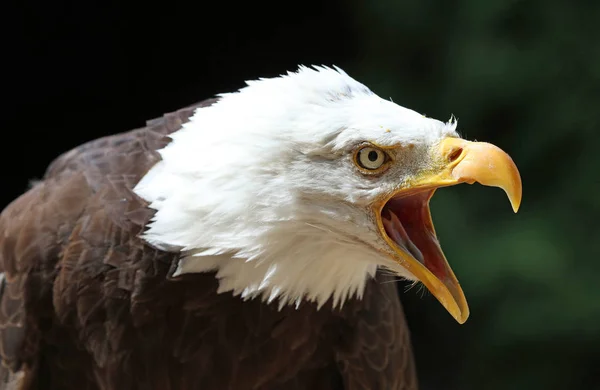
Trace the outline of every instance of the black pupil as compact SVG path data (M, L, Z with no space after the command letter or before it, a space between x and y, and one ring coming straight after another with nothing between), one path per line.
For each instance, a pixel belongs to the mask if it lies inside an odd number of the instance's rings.
M368 159L372 162L373 162L377 161L378 157L378 153L375 151L370 151L368 154Z

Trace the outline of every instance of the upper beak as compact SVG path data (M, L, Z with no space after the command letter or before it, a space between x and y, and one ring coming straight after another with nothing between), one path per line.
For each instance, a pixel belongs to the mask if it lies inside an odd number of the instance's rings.
M425 178L418 184L423 185L433 184L438 187L453 185L465 182L469 184L477 182L483 185L502 188L506 192L514 212L518 211L522 196L522 186L519 172L511 157L495 145L483 142L472 142L457 138L446 138L433 150L434 157L443 168L436 174Z
M472 183L477 182L483 185L500 187L505 191L516 213L521 202L522 192L521 179L517 168L512 159L501 149L489 143L470 142L459 138L447 138L432 149L432 158L435 168L419 176L393 196L403 196L403 193L412 193L416 190L432 189L463 183ZM409 254L395 247L398 257L397 261L423 283L440 302L459 323L464 323L469 315L469 308L461 287L439 246L430 216L427 198L423 207L425 215L423 223L435 238L431 240L433 248L429 248L428 252L437 263L428 267L428 258L422 263Z

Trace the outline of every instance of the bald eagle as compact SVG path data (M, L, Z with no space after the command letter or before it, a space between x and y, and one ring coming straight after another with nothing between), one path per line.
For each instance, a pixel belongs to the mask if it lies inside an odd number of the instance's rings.
M521 199L521 180L516 166L508 155L492 144L464 141L456 131L457 121L440 122L383 99L336 67L302 67L279 77L249 81L245 87L148 122L145 127L91 141L60 156L49 166L43 179L5 208L0 217L0 388L85 390L140 389L266 390L323 389L417 389L417 383L407 326L394 283L385 283L389 273L408 280L422 282L460 324L470 315L463 291L440 248L430 215L429 201L437 188L467 182L504 188L516 213Z

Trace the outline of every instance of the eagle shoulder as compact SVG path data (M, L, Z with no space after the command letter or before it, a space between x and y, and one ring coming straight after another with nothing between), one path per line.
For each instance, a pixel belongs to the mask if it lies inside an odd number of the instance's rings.
M35 369L42 348L65 336L59 332L55 323L78 322L81 329L86 329L88 323L98 321L102 307L122 307L107 305L108 299L123 299L124 292L131 295L135 284L144 278L138 274L157 272L151 268L158 261L169 262L147 246L137 237L153 214L145 202L133 193L132 188L147 171L160 157L156 151L169 142L168 135L181 127L197 108L215 103L213 98L147 122L146 127L90 141L61 155L50 164L42 180L37 181L30 189L6 207L0 215L0 356L3 366L13 372ZM101 348L90 343L89 349L97 356ZM137 258L140 263L135 270L128 263ZM0 389L10 383L0 379Z

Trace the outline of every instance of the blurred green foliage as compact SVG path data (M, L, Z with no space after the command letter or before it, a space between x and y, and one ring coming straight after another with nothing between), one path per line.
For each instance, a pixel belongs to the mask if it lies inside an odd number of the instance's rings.
M433 218L444 250L466 292L473 315L463 327L444 317L443 309L412 292L404 293L423 389L600 389L600 196L600 1L521 0L485 0L415 1L381 0L371 2L353 1L354 19L361 42L355 62L345 68L381 96L442 121L454 114L460 119L458 129L465 138L492 142L510 153L521 171L524 193L520 212L514 216L504 195L499 189L463 186L440 190L432 201Z

